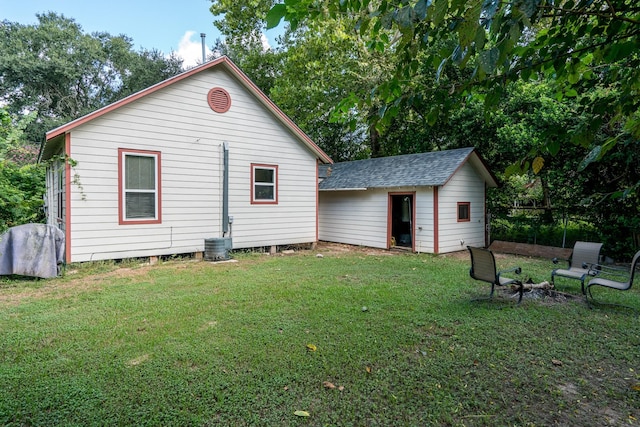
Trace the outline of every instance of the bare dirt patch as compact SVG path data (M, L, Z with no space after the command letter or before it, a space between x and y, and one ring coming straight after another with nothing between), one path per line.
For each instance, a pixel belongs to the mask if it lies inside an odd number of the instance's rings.
M127 365L130 366L137 366L145 362L150 359L150 355L148 354L144 354L140 356L129 361L128 361Z
M112 271L95 275L68 279L78 272L72 270L68 271L64 277L56 278L52 279L40 280L34 283L42 286L30 287L14 287L6 289L0 289L0 303L9 306L17 305L22 301L26 299L57 298L59 299L67 297L78 292L101 290L110 279L130 277L140 278L145 277L148 273L148 268L145 266L138 268L118 268Z
M71 297L81 292L100 291L115 281L129 278L133 281L143 281L150 280L149 274L151 269L162 268L171 268L175 270L181 270L188 269L192 271L196 269L208 268L211 263L185 259L187 260L172 261L159 265L153 265L146 263L142 263L133 267L114 265L111 271L95 273L89 273L73 268L68 269L62 277L44 280L22 280L10 281L6 287L0 282L0 306L15 306L28 299L37 299L48 298L61 299Z
M598 401L597 395L600 391L596 389L590 391L582 389L575 384L570 382L556 385L560 392L564 401L572 408L571 419L572 424L579 423L579 425L597 425L610 426L633 425L633 417L628 416L616 405L601 405Z
M445 258L450 258L460 260L466 260L470 262L470 256L468 250L464 250L442 254L439 254L438 257ZM496 253L496 258L500 257Z
M337 254L360 253L367 255L389 255L389 256L408 252L400 250L390 250L367 247L330 242L318 242L316 248L316 252L323 254Z

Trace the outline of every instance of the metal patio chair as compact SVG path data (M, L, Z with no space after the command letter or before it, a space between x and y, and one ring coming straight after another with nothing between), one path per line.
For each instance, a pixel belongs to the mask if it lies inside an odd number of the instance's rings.
M586 290L585 297L588 304L591 308L590 301L595 302L591 292L591 286L600 286L623 291L628 290L632 287L636 269L640 261L640 250L634 256L629 270L597 265L591 265L590 268L599 271L601 275L590 280L587 285ZM620 281L613 279L620 278ZM607 279L605 276L611 277Z
M589 276L594 276L598 274L598 271L589 267L592 265L598 265L602 243L587 242L577 241L574 246L571 258L567 260L568 264L568 269L563 269L559 268L555 269L551 272L551 283L555 288L555 276L559 276L574 279L580 280L582 293L585 294L585 279ZM558 259L554 258L552 263L558 264Z
M489 249L466 246L470 253L471 261L470 275L473 279L490 283L491 285L491 291L488 299L492 298L496 286L505 286L513 284L519 286L519 295L518 304L522 301L523 293L523 285L521 281L502 276L503 273L513 272L519 275L522 271L520 267L515 267L507 270L497 271L494 255Z

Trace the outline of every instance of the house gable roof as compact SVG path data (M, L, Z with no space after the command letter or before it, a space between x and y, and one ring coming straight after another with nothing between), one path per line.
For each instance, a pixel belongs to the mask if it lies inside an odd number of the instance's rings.
M362 190L372 188L380 188L418 186L444 186L458 169L468 161L472 162L478 172L490 187L497 187L497 180L480 157L472 147L457 149L370 159L339 163L321 166L320 176L322 180L319 186L320 191L345 190Z
M110 112L175 83L190 77L196 74L215 67L222 67L234 77L270 111L299 140L310 149L312 153L324 163L333 163L330 157L283 112L227 57L223 57L207 62L129 96L61 126L46 133L46 142L42 154L43 159L50 158L54 153L53 145L60 140L61 136L79 126Z

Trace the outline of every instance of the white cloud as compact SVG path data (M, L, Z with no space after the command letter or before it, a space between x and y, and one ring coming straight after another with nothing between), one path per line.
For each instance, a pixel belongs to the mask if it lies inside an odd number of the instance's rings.
M271 49L271 47L268 39L266 34L264 32L262 33L261 34L261 41L263 46L263 50L266 51L270 49Z
M202 63L202 40L197 32L190 30L184 33L178 44L178 48L174 53L179 57L183 59L183 68L186 69L191 68ZM265 51L272 48L266 34L262 32L260 39L262 46ZM208 58L213 53L207 44L205 47L205 53Z
M191 39L196 35L196 32L191 30L185 32L179 43L176 54L183 59L183 68L189 68L198 65L202 63L202 42L198 33L196 41ZM208 46L205 46L205 53L207 57L212 53Z

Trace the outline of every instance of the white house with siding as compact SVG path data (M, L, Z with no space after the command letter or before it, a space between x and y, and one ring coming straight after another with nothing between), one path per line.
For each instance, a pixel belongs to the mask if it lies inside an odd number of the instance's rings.
M497 187L497 181L477 152L472 148L459 149L362 160L321 166L319 226L319 240L388 249L394 247L409 249L416 252L435 253L444 253L462 250L468 246L486 246L486 187Z
M48 163L46 204L48 223L60 227L66 235L66 262L143 257L202 252L207 238L231 237L233 249L266 246L310 243L318 240L318 164L331 163L330 158L255 86L238 67L225 56L192 69L48 132L40 158Z

